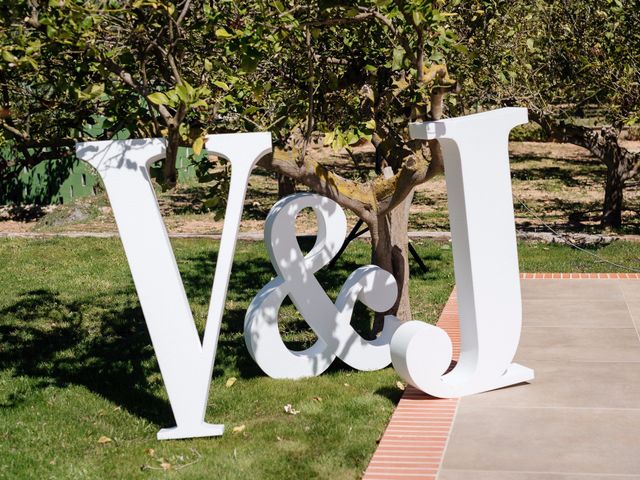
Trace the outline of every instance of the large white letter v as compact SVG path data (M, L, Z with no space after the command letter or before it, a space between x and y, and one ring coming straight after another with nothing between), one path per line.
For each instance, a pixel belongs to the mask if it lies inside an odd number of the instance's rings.
M268 133L214 135L208 138L206 149L229 160L232 168L230 189L204 337L201 343L149 175L149 165L165 156L165 140L156 139L92 142L78 144L76 151L78 157L92 165L102 177L110 201L168 395L177 426L158 431L158 439L171 439L222 435L224 426L209 424L204 421L209 389L239 225L250 171L257 161L271 150L271 139Z

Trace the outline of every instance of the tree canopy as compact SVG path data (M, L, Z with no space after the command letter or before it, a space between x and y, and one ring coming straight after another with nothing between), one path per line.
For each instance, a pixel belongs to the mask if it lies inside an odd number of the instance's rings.
M22 147L25 157L33 153L27 146L35 141L47 151L85 138L112 138L123 130L135 136L164 136L168 144L162 182L170 186L176 181L175 161L178 145L189 145L199 153L205 134L226 131L269 130L273 135L277 154L263 161L263 166L286 175L354 211L371 228L375 251L384 252L373 261L407 279L406 218L413 188L442 171L442 161L436 141L428 146L409 140L406 131L408 121L441 117L443 96L457 86L447 73L446 57L457 43L444 2L420 0L318 1L303 3L291 1L182 1L150 0L107 1L53 0L46 4L33 0L19 0L5 10L0 40L2 84L6 92L1 125L5 141ZM306 155L314 131L326 132L325 142L337 149L370 140L376 148L377 171L362 182L342 178L324 164ZM395 206L406 204L397 220L392 218ZM388 166L392 173L379 174ZM388 253L398 251L394 261Z
M450 58L460 76L465 78L461 98L463 109L510 105L529 107L530 119L538 123L549 138L582 146L604 162L608 169L603 210L603 225L617 227L621 226L622 198L624 185L640 171L640 155L627 150L619 143L624 129L640 121L640 6L635 0L569 0L560 2L534 1L490 1L477 0L462 3L455 9L457 24L455 28L467 50Z
M624 127L640 120L640 58L639 9L633 0L569 0L561 2L508 0L319 0L304 2L290 0L220 1L196 0L19 0L0 6L0 145L2 174L46 158L73 157L68 149L77 140L116 138L120 135L167 138L167 156L162 169L162 183L169 188L177 182L175 163L178 146L190 146L197 155L202 149L205 135L218 132L271 131L276 152L260 165L293 179L351 209L372 231L373 261L395 275L402 292L393 312L403 319L411 316L405 287L408 274L406 227L414 188L442 172L443 164L438 143L409 140L406 127L410 121L438 119L447 111L454 116L501 105L523 105L551 138L581 144L604 161L608 170L604 211L605 225L619 226L624 184L640 169L640 156L624 150L619 141ZM308 154L315 133L324 133L324 144L338 150L369 142L375 147L375 170L360 181L341 177L328 165ZM601 124L597 129L580 121L592 107L598 107ZM207 161L200 164L202 180L216 179Z

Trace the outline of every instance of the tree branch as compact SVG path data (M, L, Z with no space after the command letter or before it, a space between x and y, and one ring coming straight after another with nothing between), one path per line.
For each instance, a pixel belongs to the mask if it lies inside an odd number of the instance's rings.
M191 0L186 0L183 8L177 20L176 21L176 25L179 27L186 16L191 3Z
M366 222L371 221L375 218L375 212L376 200L372 190L368 184L363 184L346 179L332 172L315 160L305 158L302 163L298 162L299 155L295 152L278 150L274 154L264 157L258 164L264 168L287 176L308 187L312 190L335 201L342 206L351 210Z
M28 140L29 136L24 132L23 132L15 127L10 125L5 121L0 121L0 126L7 131L23 140Z
M557 121L540 109L529 107L529 119L539 124L545 133L556 141L573 144L583 147L610 167L612 161L617 161L623 172L621 180L626 181L640 173L640 152L632 152L620 145L619 140L620 130L612 127L592 128Z

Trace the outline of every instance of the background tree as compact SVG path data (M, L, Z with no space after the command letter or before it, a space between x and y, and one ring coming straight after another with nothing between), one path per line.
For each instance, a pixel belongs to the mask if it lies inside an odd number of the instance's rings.
M189 145L199 152L203 143L203 125L219 126L218 108L230 99L225 99L227 87L219 78L227 78L228 62L222 53L214 31L218 12L201 1L197 10L190 0L175 3L152 0L118 2L62 0L42 3L37 0L19 0L3 7L3 27L0 39L4 115L1 124L5 142L12 142L22 149L33 147L46 150L73 145L75 141L87 139L108 139L122 132L134 137L165 137L167 141L167 156L162 169L163 184L173 186L177 178L175 162L178 146ZM33 161L43 159L40 153Z
M601 224L605 227L620 228L622 221L624 186L640 169L640 153L630 152L620 144L624 129L640 120L640 6L634 0L565 0L560 2L534 1L492 1L476 0L459 4L456 10L456 30L467 50L452 58L457 73L465 79L461 100L463 109L485 108L507 105L528 106L531 120L539 124L547 136L555 141L571 143L586 148L606 165L607 171ZM596 120L587 118L588 112L596 110Z
M266 167L340 203L366 222L372 234L373 262L396 275L401 296L392 312L405 319L411 318L408 292L407 219L414 188L442 171L442 160L436 141L428 145L407 139L407 123L442 116L443 96L457 85L448 76L445 58L456 42L441 2L410 0L281 2L191 1L170 2L163 0L102 1L60 0L41 4L38 0L20 0L7 8L1 46L3 82L8 91L6 106L10 114L1 122L6 136L19 143L34 138L65 145L79 139L110 138L125 130L132 136L166 137L168 143L162 181L170 186L176 181L175 158L179 145L190 145L199 153L206 132L265 130L273 132L276 154L262 162ZM326 132L325 142L337 150L370 141L376 149L376 169L360 181L343 178L325 163L308 155L314 131ZM34 106L56 99L41 118L30 114ZM69 119L53 133L47 129L57 114ZM201 171L204 181L213 178L205 162Z
M348 208L367 224L371 233L373 263L394 274L400 289L398 300L391 312L403 319L411 318L408 290L407 224L414 188L442 172L443 163L437 142L426 143L407 139L408 122L441 118L444 95L457 87L448 74L444 58L457 43L448 23L449 16L432 1L388 1L314 2L264 2L263 17L256 17L255 29L264 28L270 33L255 49L263 53L255 74L258 103L249 105L252 121L273 132L277 149L275 154L262 162L263 166L285 175ZM324 143L338 150L370 141L375 148L376 169L360 181L343 178L322 162L309 155L309 144L315 131L326 132ZM229 43L242 40L231 28L225 27L233 36ZM380 328L383 315L378 315L374 329Z

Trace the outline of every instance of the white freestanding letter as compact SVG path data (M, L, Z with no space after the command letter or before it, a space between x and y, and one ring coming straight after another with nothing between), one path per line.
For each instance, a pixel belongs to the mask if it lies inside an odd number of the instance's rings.
M230 190L203 343L199 337L149 175L149 165L165 156L165 142L161 139L148 139L81 143L76 147L77 156L92 165L99 172L107 191L165 385L177 426L158 431L158 440L221 435L225 426L206 423L204 419L228 284L249 174L256 162L265 154L271 151L271 136L267 133L215 135L208 137L206 149L230 160L232 170Z
M357 269L347 278L334 304L313 274L329 263L338 252L345 238L347 221L343 210L336 202L316 194L298 193L279 200L270 211L265 224L265 240L271 261L278 275L258 293L247 310L245 321L245 340L250 354L265 373L274 378L298 379L318 375L325 371L337 357L354 368L367 371L385 368L391 361L388 343L400 322L394 317L386 315L383 329L378 338L368 341L359 335L350 324L355 302L360 301L375 311L386 311L393 305L397 296L397 285L393 275L371 264ZM278 326L278 313L281 305L287 295L319 338L312 346L302 351L290 351L282 340ZM306 256L302 252L296 238L295 218L303 208L312 208L318 220L318 232L315 245Z
M490 390L530 380L534 377L534 370L512 363L520 338L522 315L520 286L508 151L508 135L513 127L527 122L527 110L523 108L506 108L463 117L409 125L411 138L439 141L444 156L459 312L461 340L461 351L458 363L450 373L444 374L452 361L452 344L447 334L440 328L418 321L408 322L399 327L391 341L391 355L394 367L405 380L428 394L439 397L457 397Z

